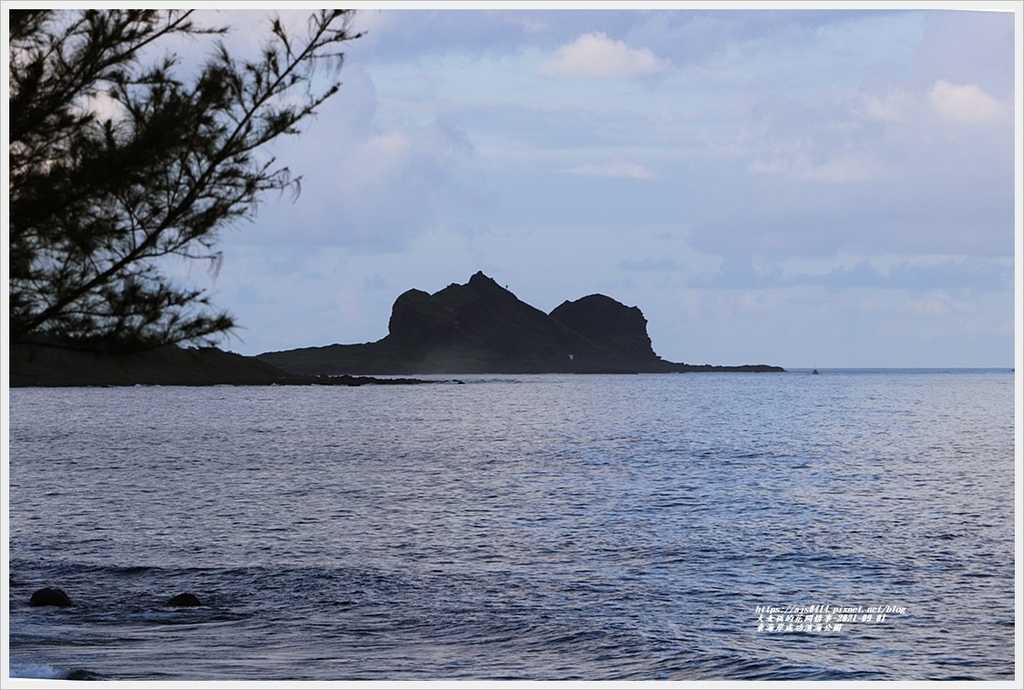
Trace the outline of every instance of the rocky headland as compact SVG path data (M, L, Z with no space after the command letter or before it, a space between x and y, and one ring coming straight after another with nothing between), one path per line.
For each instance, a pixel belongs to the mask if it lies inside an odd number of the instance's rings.
M453 284L433 294L413 288L400 295L393 305L388 335L376 342L351 345L339 344L260 354L258 360L294 375L410 375L488 373L654 373L719 371L742 372L784 372L784 368L766 365L719 366L672 363L656 355L647 331L647 321L639 308L626 306L605 295L596 294L563 303L548 314L524 302L481 272L475 273L466 284Z
M266 353L253 357L210 348L163 347L141 352L126 353L75 349L54 343L14 344L9 351L10 387L170 385L347 385L424 383L428 381L405 376L486 373L603 373L782 372L782 367L763 365L717 366L667 362L656 354L647 331L647 321L639 307L629 307L605 295L595 294L563 303L548 314L526 303L479 271L465 284L453 284L433 294L413 288L400 295L393 305L387 336L376 342L351 345L339 344Z

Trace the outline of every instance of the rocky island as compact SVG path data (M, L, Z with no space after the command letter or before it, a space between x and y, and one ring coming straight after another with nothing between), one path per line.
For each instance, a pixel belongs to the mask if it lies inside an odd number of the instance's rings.
M361 375L407 375L489 373L654 373L720 371L743 372L782 372L782 367L763 365L719 366L673 363L660 358L653 349L644 316L638 307L628 307L605 295L595 294L563 303L548 314L524 302L480 271L465 284L453 284L433 294L413 288L400 295L393 305L388 335L376 342L352 345L339 344L260 354L257 359L291 374L308 376Z
M338 344L245 356L212 348L165 347L130 353L77 350L54 343L16 343L9 351L10 387L170 385L345 385L425 383L408 375L492 373L592 373L782 372L782 367L763 365L719 366L667 362L654 352L643 313L598 293L563 303L548 314L527 304L480 271L465 284L453 284L433 294L412 288L399 296L393 305L388 335L376 342L353 345Z

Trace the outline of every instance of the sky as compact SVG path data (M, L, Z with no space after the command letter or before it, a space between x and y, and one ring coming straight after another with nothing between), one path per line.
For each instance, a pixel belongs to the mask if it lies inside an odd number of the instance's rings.
M255 219L222 234L223 264L215 277L196 265L182 271L236 317L240 327L221 347L243 354L378 340L386 335L391 305L408 288L434 292L481 271L546 313L565 301L600 292L643 311L655 351L668 361L730 365L764 362L789 368L1014 366L1015 352L1015 256L1020 248L1020 140L1014 113L1020 106L1020 3L966 4L1012 11L962 11L952 3L862 4L862 7L801 2L802 11L768 3L742 6L647 3L656 9L504 9L505 4L411 10L358 4L354 27L365 35L346 44L341 89L296 136L276 143L273 154L303 180L300 196L267 197ZM208 10L210 16L235 27L234 46L250 46L266 11Z

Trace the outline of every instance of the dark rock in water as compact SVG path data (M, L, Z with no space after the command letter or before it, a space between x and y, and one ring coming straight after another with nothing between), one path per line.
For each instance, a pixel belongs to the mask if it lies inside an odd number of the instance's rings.
M482 272L475 273L466 284L452 284L433 294L414 288L400 295L393 306L388 335L376 342L353 345L332 345L261 354L257 359L296 376L337 377L342 374L541 373L658 373L700 371L783 371L779 368L761 366L725 367L695 366L669 362L656 355L647 331L647 320L638 307L630 307L604 295L594 294L572 302L567 301L548 314L524 302Z
M182 593L168 600L165 605L169 607L192 607L203 606L202 602L194 595L190 593Z
M419 290L409 290L396 300L389 323L389 334L380 344L392 351L404 353L409 366L443 370L500 371L527 369L547 370L567 366L570 343L582 347L581 339L537 309L526 304L482 273L476 273L465 285L453 284L432 295Z
M29 601L30 606L38 607L43 606L70 607L74 605L71 600L65 592L56 588L43 588L33 593Z

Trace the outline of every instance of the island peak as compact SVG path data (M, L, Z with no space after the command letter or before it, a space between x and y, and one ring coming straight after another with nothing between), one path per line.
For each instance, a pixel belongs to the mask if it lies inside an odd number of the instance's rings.
M313 375L360 374L548 373L651 373L697 371L784 371L778 367L747 365L739 367L694 366L665 361L655 353L647 329L647 321L639 307L623 304L604 294L591 294L576 300L564 302L548 314L526 303L485 273L476 271L465 284L453 283L433 294L414 288L403 292L393 304L388 335L376 342L353 345L332 345L261 354L259 359L294 374Z

